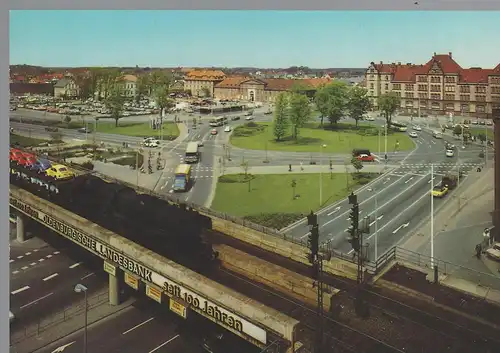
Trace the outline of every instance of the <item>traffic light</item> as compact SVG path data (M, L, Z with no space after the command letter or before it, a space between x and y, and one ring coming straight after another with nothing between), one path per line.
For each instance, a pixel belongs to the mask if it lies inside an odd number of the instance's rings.
M348 238L348 242L350 243L352 247L355 252L359 252L360 248L359 235L355 234L357 235L351 236Z
M319 261L318 263L317 261L312 264L312 278L316 280L319 278Z
M351 209L349 215L349 217L351 221L351 226L355 229L357 230L358 229L359 221L359 206L358 204L354 204Z
M358 252L360 247L359 240L359 236L358 232L359 226L359 204L355 203L352 207L349 214L350 221L350 225L348 229L347 230L349 234L348 242L350 243L355 252Z
M318 224L317 221L317 216L312 210L308 216L307 214L307 221L309 226L314 226Z
M319 229L318 225L314 225L312 228L310 233L308 237L308 241L311 252L313 256L317 254L319 250Z

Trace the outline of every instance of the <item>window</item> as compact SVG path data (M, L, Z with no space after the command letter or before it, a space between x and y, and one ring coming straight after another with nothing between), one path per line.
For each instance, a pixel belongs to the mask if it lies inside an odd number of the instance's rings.
M414 93L412 92L405 92L405 96L408 98L414 98Z
M455 86L451 85L446 85L445 88L445 92L455 92Z
M401 97L401 92L394 92L397 97Z
M462 104L461 107L461 112L469 112L469 108L470 109L468 104Z
M445 94L445 98L443 99L448 100L453 100L455 99L455 95L453 94Z
M386 82L387 81L389 80L389 76L386 75L385 78Z
M494 94L500 94L500 87L491 87L491 93Z
M435 93L431 94L431 99L435 100L439 100L441 99L440 94L433 94Z
M385 86L385 90L388 90L389 88L389 84L386 83Z
M373 91L374 87L374 83L370 83L370 89L372 89Z
M422 99L427 99L427 93L419 93L419 98Z
M491 77L490 79L490 83L493 84L500 84L500 77Z
M405 90L408 91L413 91L414 89L414 85L412 84L406 84L405 86Z
M454 110L454 104L452 103L447 103L446 106L446 110Z
M484 95L476 95L476 101L485 102L486 100L486 96Z
M455 82L455 77L453 76L448 76L445 78L445 82L448 83L455 83L456 81Z
M477 105L476 108L476 112L483 113L485 112L485 106L483 105Z
M428 82L427 76L418 76L418 82Z
M476 89L476 93L480 93L485 94L486 92L486 86L477 86Z
M393 84L393 90L400 90L401 88L401 84Z
M460 86L460 92L463 93L470 93L470 86L462 86L464 85Z
M469 101L470 99L470 95L466 95L462 94L460 96L460 100L463 101Z
M427 85L421 84L419 84L418 87L418 91L427 91Z
M441 77L437 76L431 76L431 83L440 83L441 81Z
M439 85L431 85L431 92L440 92L441 90L441 86Z
M492 102L500 102L500 96L492 96L491 99Z

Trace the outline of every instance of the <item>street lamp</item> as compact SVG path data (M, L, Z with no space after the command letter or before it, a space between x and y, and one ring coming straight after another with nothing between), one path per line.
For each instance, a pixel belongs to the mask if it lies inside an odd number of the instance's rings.
M85 286L81 284L77 284L73 290L77 293L84 293L84 300L85 304L84 315L85 320L84 325L84 353L87 353L87 336L88 316L88 307L87 292L88 288Z
M378 258L378 194L377 190L373 189L370 191L374 192L375 204L374 216L375 220L374 219L375 224L374 241L375 242L374 247L374 254L375 262L377 262Z
M431 164L431 181L430 185L431 209L431 222L430 226L431 254L431 267L433 270L434 266L434 198L433 194L434 184L434 166L435 165Z
M324 144L320 146L320 172L319 189L319 198L320 208L322 204L322 154L323 148L328 147L326 146L328 145Z

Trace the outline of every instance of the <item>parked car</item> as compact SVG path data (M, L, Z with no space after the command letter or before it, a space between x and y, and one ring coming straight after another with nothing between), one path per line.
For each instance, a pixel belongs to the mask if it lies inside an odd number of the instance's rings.
M75 173L70 170L69 168L64 165L60 164L55 164L57 165L54 165L50 168L46 170L46 175L53 178L57 180L71 179L71 178L75 177Z
M498 261L500 261L500 243L495 243L491 248L486 250L486 255L492 259Z
M227 125L224 130L226 132L231 132L232 130L231 126Z
M217 133L218 133L216 129L212 129L211 131L211 135L217 135Z
M46 159L40 158L32 165L31 165L30 169L37 172L37 173L44 174L46 171L47 170L52 167L52 165L50 161Z
M24 153L22 151L15 149L11 149L9 154L10 160L10 161L15 162L17 162L19 159L24 157Z
M32 165L36 163L37 159L34 155L30 155L24 154L23 157L19 158L17 162L17 164L26 168L31 168Z

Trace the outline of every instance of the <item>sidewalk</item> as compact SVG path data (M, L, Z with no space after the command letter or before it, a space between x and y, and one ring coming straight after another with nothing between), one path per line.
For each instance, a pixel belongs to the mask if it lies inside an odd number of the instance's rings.
M28 336L23 339L11 331L10 341L18 342L12 344L16 353L30 353L38 350L64 337L83 329L84 325L84 302L83 300L74 304L71 308L79 308L78 312L63 319L54 318L58 323L44 329L37 334L36 330L28 332ZM92 304L89 299L88 320L88 327L98 323L127 309L136 301L132 298L117 306L110 305L106 300L100 303ZM60 313L55 313L56 316Z
M354 173L355 171L354 166L350 165L332 165L332 169L327 165L320 166L318 165L303 165L303 170L301 170L300 166L293 165L291 173L289 170L289 166L285 165L279 166L249 166L248 171L249 174L293 174L302 173L307 174L320 173ZM372 164L368 165L364 165L363 169L360 170L361 173L380 173L388 171L388 170L398 168L397 165ZM244 169L241 167L224 167L224 174L237 174L244 173Z

